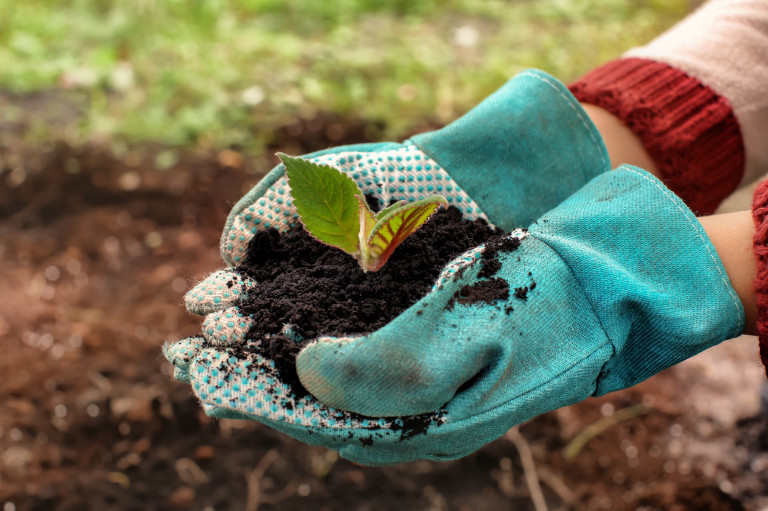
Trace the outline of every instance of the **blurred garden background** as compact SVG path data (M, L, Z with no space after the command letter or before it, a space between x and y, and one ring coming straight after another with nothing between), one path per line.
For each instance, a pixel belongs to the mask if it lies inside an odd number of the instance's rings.
M473 106L516 72L529 67L542 68L565 82L661 32L692 9L691 0L651 1L603 0L490 1L452 0L342 0L331 2L260 0L138 0L130 2L75 0L65 2L0 0L0 88L10 97L45 95L52 103L46 108L30 112L23 103L3 105L1 123L26 123L30 142L63 140L74 146L97 141L118 157L135 144L150 143L181 149L237 149L258 157L272 141L274 131L327 114L362 123L367 139L395 139L426 123L445 124ZM344 127L325 127L337 138ZM174 159L165 155L159 166L166 166Z
M376 469L354 465L324 449L303 445L258 424L206 418L186 386L175 382L159 350L163 342L198 333L201 321L183 311L182 296L193 284L221 265L217 241L229 209L276 162L275 151L299 154L343 143L400 139L451 122L524 68L539 67L566 82L656 35L696 7L694 0L337 0L134 0L126 3L97 0L0 0L0 507L1 511L68 509L422 510L767 509L768 426L758 413L761 376L754 338L727 343L630 389L545 414L467 458L448 463L422 462Z

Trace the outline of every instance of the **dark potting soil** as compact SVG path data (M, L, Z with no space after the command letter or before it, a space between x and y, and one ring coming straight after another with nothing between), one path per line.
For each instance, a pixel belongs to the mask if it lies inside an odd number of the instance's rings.
M260 339L267 334L279 334L285 324L290 324L302 338L310 339L323 335L335 336L364 334L382 327L428 292L447 263L462 253L503 233L482 220L464 221L458 208L447 208L439 211L425 224L397 248L386 265L377 272L363 272L354 258L336 248L320 243L303 230L285 236L273 229L258 232L251 240L248 251L248 264L237 268L240 272L254 279L258 284L241 305L243 312L252 316L253 325L248 338Z
M298 398L305 392L296 374L295 359L305 342L322 335L339 336L369 333L385 325L428 292L445 266L458 255L480 244L487 244L480 274L490 280L482 280L473 286L464 286L450 302L469 303L487 303L510 296L508 283L501 278L491 278L500 267L494 258L497 252L514 250L520 243L518 239L502 237L503 231L491 227L483 220L465 221L457 208L450 207L441 210L396 249L387 264L380 271L364 273L350 255L314 239L303 229L295 233L283 234L274 229L260 231L251 240L248 249L248 264L236 268L239 272L254 279L258 283L240 307L243 313L252 317L253 325L246 336L251 342L240 348L244 353L256 353L273 361L282 380L291 386ZM301 340L292 339L282 331L286 324L290 325Z

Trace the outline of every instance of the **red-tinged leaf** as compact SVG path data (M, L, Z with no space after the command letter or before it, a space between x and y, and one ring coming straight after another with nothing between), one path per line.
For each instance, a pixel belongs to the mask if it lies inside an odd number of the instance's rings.
M356 182L346 174L332 167L278 153L285 166L292 198L301 222L309 233L320 241L354 255L358 254L360 222L356 195L362 196L362 192Z
M396 247L428 220L431 215L442 205L448 204L443 196L433 196L411 203L401 205L397 208L391 210L379 219L370 234L365 246L361 246L361 258L360 263L365 271L376 271L384 265Z
M404 200L400 200L383 209L377 213L375 215L376 220L379 220L386 216L393 211L399 208L408 202Z

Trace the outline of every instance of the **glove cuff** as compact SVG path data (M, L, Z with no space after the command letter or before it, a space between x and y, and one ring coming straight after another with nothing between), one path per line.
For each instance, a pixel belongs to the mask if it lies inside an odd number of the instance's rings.
M414 136L410 141L441 166L475 201L494 224L506 230L528 225L536 218L564 200L595 176L610 169L610 160L601 135L579 103L561 82L542 71L528 70L517 75L460 119L439 130Z
M590 72L568 87L581 102L592 104L604 109L620 119L639 137L660 171L666 185L682 198L691 209L701 214L710 214L738 186L744 174L745 156L741 131L729 101L691 75L669 65L651 60L636 58L625 58L608 63Z
M530 235L543 241L559 254L578 279L616 353L605 366L598 381L597 395L634 385L660 371L723 341L741 335L744 327L744 309L713 244L692 212L654 176L636 167L622 166L595 179L554 210L543 216L529 230Z
M758 312L757 330L758 334L761 359L766 369L766 373L768 377L768 220L768 180L760 184L755 192L752 205L752 213L756 228L756 232L753 242L755 256L757 260L757 276L755 284Z

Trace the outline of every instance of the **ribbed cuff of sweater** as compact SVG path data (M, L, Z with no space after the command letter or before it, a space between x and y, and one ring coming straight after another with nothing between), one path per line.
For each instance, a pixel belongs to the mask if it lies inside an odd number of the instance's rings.
M757 261L757 275L755 283L755 288L758 313L757 329L759 341L761 359L766 369L766 373L768 377L768 220L768 179L758 186L754 194L752 206L752 213L756 228L756 232L753 242L754 251Z
M659 170L665 183L686 202L689 207L700 214L710 214L740 184L744 171L744 149L740 129L729 102L695 78L678 69L656 61L636 58L625 58L608 63L590 72L568 87L579 101L600 107L617 117L639 137Z

